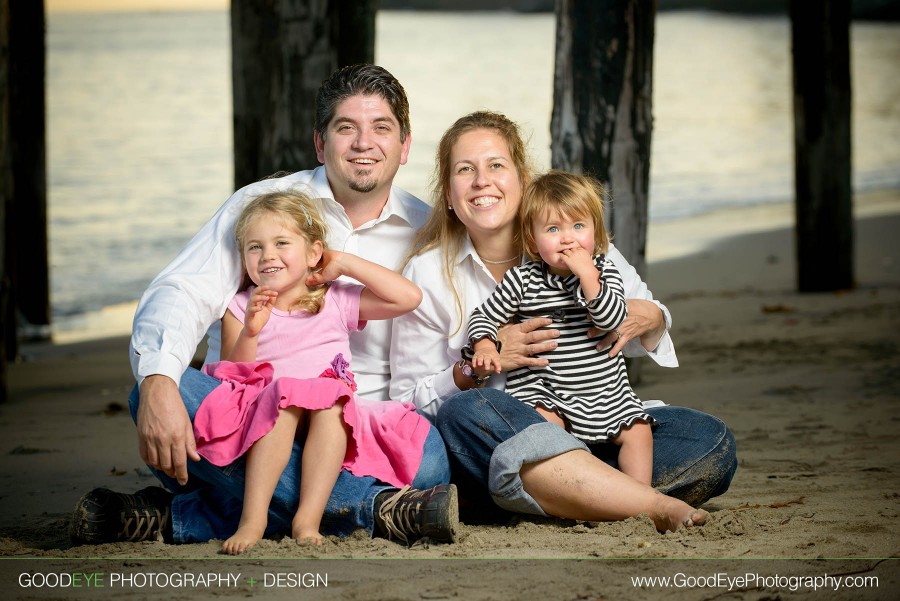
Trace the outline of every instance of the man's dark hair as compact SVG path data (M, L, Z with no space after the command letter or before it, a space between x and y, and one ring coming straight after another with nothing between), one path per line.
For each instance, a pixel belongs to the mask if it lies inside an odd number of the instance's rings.
M315 129L324 140L328 124L333 118L337 107L343 100L356 95L378 95L386 100L399 124L401 143L410 133L409 106L405 90L396 78L384 68L370 64L358 64L344 67L336 71L321 84L317 94L316 107Z

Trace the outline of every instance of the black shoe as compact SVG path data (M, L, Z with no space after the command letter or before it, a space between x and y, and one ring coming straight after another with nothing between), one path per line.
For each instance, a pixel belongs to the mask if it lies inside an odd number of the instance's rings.
M378 504L381 499L376 498L376 524L387 539L397 538L407 544L423 537L427 537L439 542L455 542L458 526L458 499L456 485L437 485L429 490L417 490L406 486ZM387 493L381 493L378 497L383 497Z
M105 488L97 488L84 495L77 504L72 519L70 534L73 544L99 544L123 541L136 542L160 539L171 543L171 528L170 519L172 494L160 487L148 487L133 494L117 493Z

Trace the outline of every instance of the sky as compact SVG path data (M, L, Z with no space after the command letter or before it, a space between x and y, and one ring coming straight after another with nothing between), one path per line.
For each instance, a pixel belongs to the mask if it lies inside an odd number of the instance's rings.
M143 11L166 10L217 10L226 9L229 5L229 0L45 0L45 7L48 12L77 12L102 10L107 11Z

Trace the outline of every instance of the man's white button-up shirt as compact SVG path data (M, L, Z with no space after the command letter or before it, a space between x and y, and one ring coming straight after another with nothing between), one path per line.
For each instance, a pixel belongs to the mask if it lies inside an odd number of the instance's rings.
M415 233L426 221L431 207L409 193L394 187L380 216L354 229L342 205L335 200L323 166L316 169L253 183L235 192L177 256L152 282L142 297L135 314L130 353L132 369L138 382L153 374L167 375L178 384L205 333L210 334L207 362L218 361L220 349L220 320L241 282L243 271L234 233L235 224L242 209L251 198L274 191L297 188L320 200L320 209L329 228L327 244L329 248L352 253L394 270L398 269L410 246ZM361 331L351 336L352 369L356 376L359 396L382 401L388 398L391 320L372 321Z

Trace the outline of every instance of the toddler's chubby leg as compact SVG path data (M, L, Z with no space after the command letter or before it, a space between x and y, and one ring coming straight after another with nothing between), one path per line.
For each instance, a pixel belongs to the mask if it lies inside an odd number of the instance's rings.
M653 464L653 440L651 426L645 422L636 422L627 428L623 428L619 435L611 441L620 447L618 459L619 468L624 473L644 484L650 485L652 480Z
M564 430L567 430L566 425L564 421L558 413L554 411L552 411L540 406L535 407L535 409L541 416L549 422L557 425Z
M341 469L347 450L350 430L343 418L343 403L338 403L330 408L310 412L309 425L302 460L302 472L299 508L292 522L292 537L300 542L307 541L317 545L322 544L322 536L319 532L320 523L328 500Z
M223 543L223 552L234 555L239 554L253 547L264 535L267 524L267 516L268 508L279 479L289 460L295 434L304 412L303 408L289 407L280 411L279 416L273 429L252 446L247 455L244 504L238 530Z

